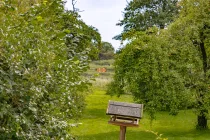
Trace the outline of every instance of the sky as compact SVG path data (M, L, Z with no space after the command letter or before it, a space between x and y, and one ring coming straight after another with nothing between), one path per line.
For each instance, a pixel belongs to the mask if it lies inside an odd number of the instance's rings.
M120 47L120 41L113 40L112 38L116 35L120 34L122 32L123 28L123 27L116 26L116 22L117 23L124 18L122 13L127 4L126 0L77 0L77 2L75 6L77 9L78 7L80 11L83 11L79 13L81 15L81 19L88 25L91 25L97 28L102 37L102 41L110 42L116 50ZM68 9L72 9L71 0L67 0L66 7Z

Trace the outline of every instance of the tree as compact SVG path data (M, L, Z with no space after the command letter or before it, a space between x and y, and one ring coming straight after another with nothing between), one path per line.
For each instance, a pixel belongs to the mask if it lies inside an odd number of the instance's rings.
M111 43L107 42L102 42L101 45L99 52L99 58L100 60L107 59L113 59L114 55L114 48Z
M197 57L201 62L202 65L198 65L196 71L192 73L193 79L193 81L191 78L191 85L196 91L196 108L198 113L197 121L198 119L197 127L201 129L203 129L207 128L207 121L208 109L210 100L209 93L209 61L209 52L210 26L210 21L209 23L210 14L209 12L210 4L208 1L202 0L189 0L191 1L182 0L180 4L182 8L179 19L170 27L170 31L171 33L169 37L174 38L180 42L189 44L193 44L191 47L197 50ZM179 45L181 44L177 44L175 45Z
M139 0L133 0L128 3L128 4L124 10L124 18L118 23L116 24L119 26L123 26L124 28L123 32L122 34L115 36L114 39L121 40L122 40L123 33L128 32L132 30L139 31L144 31L150 27L156 26L161 29L163 29L172 22L178 13L178 9L179 9L177 5L178 0L143 0L145 1Z
M114 52L114 48L111 43L107 42L102 42L101 52L103 53L110 52Z
M98 59L99 51L99 50L101 46L101 37L99 32L98 29L92 26L87 25L84 21L80 20L68 20L69 16L64 17L67 19L65 23L65 28L69 30L68 37L66 43L67 47L68 45L69 54L72 55L71 51L75 51L72 47L74 48L76 44L77 48L76 52L77 51L78 52L84 51L83 50L88 48L90 52L89 53L88 55L89 59L94 60ZM81 18L78 12L82 12L77 8L75 7L77 2L76 0L72 0L72 4L73 10L71 11L66 11L72 15L74 15L73 17L77 19L79 19ZM79 27L80 28L74 28L75 25ZM71 22L74 21L76 22Z
M81 76L88 69L89 55L91 48L86 46L86 43L91 43L90 35L81 29L82 25L86 27L82 21L76 16L70 12L64 10L64 3L60 0L50 0L28 7L17 7L19 0L13 1L5 0L0 3L0 58L0 139L71 139L72 137L69 132L72 124L68 122L72 119L76 119L80 116L84 106L84 96L83 92L90 85L89 80ZM71 26L65 27L71 23Z
M81 52L88 49L89 51L88 55L89 59L93 60L98 58L99 51L101 44L101 38L100 34L96 28L92 26L90 26L86 24L81 20L73 20L76 19L80 19L80 17L77 13L70 11L66 11L70 14L69 15L64 16L65 24L64 26L66 30L68 35L67 38L66 43L70 57L72 57L75 53L76 52ZM77 26L77 28L74 27ZM70 18L71 20L68 19Z
M187 63L192 64L192 61L195 61L193 55L195 56L193 52L187 54L183 49L183 53L176 56L177 58L187 57L187 59L181 59L180 64L176 64L176 60L174 60L173 56L172 47L168 46L169 42L164 37L159 36L156 31L152 34L148 34L144 32L138 32L134 35L134 39L123 48L120 53L116 56L115 65L115 70L114 81L110 85L107 92L109 94L115 94L120 95L129 93L133 95L136 102L145 104L145 108L150 114L151 119L154 119L155 112L162 110L170 111L170 114L176 115L179 110L191 105L191 102L189 101L190 95L190 90L185 87L185 79L183 79L183 75L188 72L188 67L183 63L187 61ZM189 78L185 76L186 79ZM171 55L171 57L168 56Z
M209 21L210 15L209 10L210 6L208 1L202 0L183 0L179 3L182 8L178 19L169 26L167 30L162 30L159 35L156 30L152 30L150 29L145 32L133 32L127 35L129 42L116 57L114 81L110 85L108 89L108 94L117 94L119 95L127 93L131 93L137 102L144 103L152 118L154 118L154 113L159 110L168 110L172 114L177 114L179 110L183 108L192 107L197 110L197 128L202 129L207 128L207 121L208 109L210 105L209 86L209 68L208 63L210 62L209 55L209 43L210 25Z

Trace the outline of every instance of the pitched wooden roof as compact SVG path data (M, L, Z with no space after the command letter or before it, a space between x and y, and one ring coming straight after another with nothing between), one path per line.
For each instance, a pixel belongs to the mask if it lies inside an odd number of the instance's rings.
M106 114L109 115L117 115L126 117L141 118L142 118L143 112L143 104L126 103L125 102L109 101L109 102Z

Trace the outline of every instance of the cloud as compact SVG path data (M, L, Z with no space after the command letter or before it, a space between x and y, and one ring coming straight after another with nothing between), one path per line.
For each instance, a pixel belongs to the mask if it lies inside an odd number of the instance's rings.
M97 28L99 31L102 37L102 40L105 41L110 42L115 48L115 49L119 48L120 44L120 41L112 40L113 37L121 33L123 29L122 27L116 26L116 23L118 23L120 19L123 19L122 12L126 6L127 3L126 0L78 0L76 6L76 8L78 8L81 10L85 10L82 12L80 12L81 17L85 23L86 22L89 25L91 25ZM67 0L66 8L70 9L72 8L71 1L72 0Z

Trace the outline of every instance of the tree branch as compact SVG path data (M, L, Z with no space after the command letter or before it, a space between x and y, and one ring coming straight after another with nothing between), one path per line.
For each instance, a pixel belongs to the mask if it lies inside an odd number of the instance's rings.
M72 0L72 2L73 12L76 12L77 10L75 7L75 6L77 2L76 0Z

